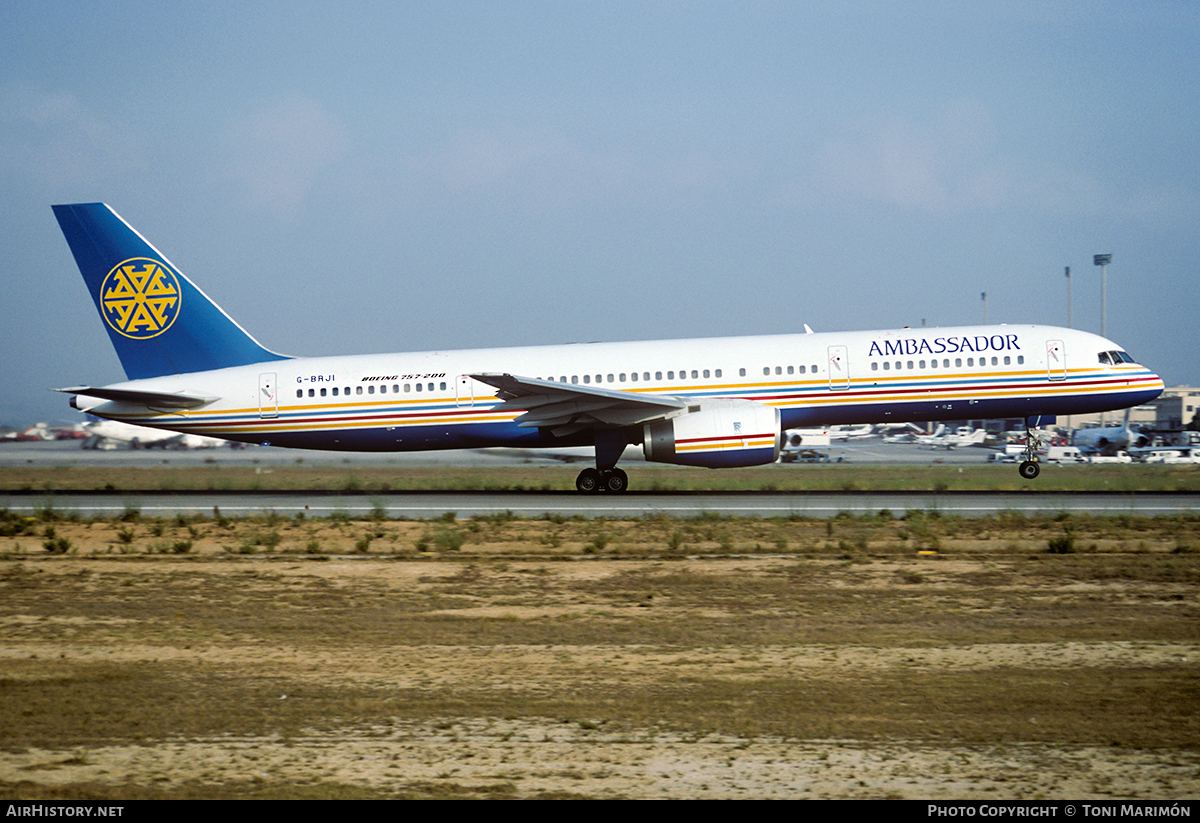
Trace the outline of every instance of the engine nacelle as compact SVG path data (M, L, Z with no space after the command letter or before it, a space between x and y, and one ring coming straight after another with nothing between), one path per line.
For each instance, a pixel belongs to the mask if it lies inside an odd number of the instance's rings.
M782 440L779 410L759 403L743 400L708 400L692 407L684 414L643 425L644 453L647 461L715 468L754 466L772 463L778 459Z

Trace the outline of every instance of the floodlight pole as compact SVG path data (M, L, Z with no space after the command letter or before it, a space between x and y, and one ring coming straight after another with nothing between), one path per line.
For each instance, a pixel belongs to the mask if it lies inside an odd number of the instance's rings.
M1071 270L1068 265L1065 269L1065 276L1067 280L1068 292L1067 296L1068 298L1068 328L1073 328L1073 306L1072 291Z
M1073 328L1073 299L1071 275L1071 270L1068 265L1065 269L1065 276L1067 280L1068 324L1068 328ZM1066 419L1067 431L1071 434L1073 443L1073 430L1071 417L1069 414Z
M1111 262L1112 257L1111 253L1094 255L1094 265L1101 267L1102 275L1102 296L1101 319L1101 336L1107 339L1106 324L1106 305L1107 301L1106 274L1107 265ZM1102 411L1100 422L1102 428L1106 421L1106 414Z
M1101 336L1107 338L1106 323L1106 302L1107 304L1106 271L1107 265L1111 263L1112 253L1106 254L1098 254L1094 255L1094 265L1101 267L1102 273L1102 292L1101 325Z

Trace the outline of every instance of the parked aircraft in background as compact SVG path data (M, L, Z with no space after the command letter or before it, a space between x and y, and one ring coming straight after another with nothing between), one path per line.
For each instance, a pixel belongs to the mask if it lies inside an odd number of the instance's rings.
M831 436L835 442L846 441L851 441L874 437L877 437L874 425L870 424L857 427L840 426L834 427L831 431Z
M954 432L945 432L945 425L939 425L933 435L917 435L914 441L929 448L950 450L958 448L978 445L983 446L988 434L985 429L974 429L968 426L959 428Z
M858 427L838 426L803 429L788 429L783 434L783 449L818 446L826 446L833 443L860 439L872 436L875 427L869 424Z
M1029 325L825 333L299 358L266 350L106 204L55 205L54 211L129 380L111 385L69 387L73 407L97 416L165 430L288 447L357 451L404 451L490 447L537 448L588 447L594 449L595 467L582 470L575 483L580 491L625 491L629 478L616 465L628 444L639 445L648 461L716 468L768 464L778 459L785 429L870 423L1021 417L1031 429L1057 415L1117 409L1148 402L1162 392L1163 381L1109 340L1078 330ZM1032 438L1020 473L1032 479L1039 470Z
M238 444L221 439L129 424L114 420L99 420L86 424L87 437L80 448L101 450L120 449L194 449L213 448Z
M916 434L912 436L911 441L924 446L936 445L941 442L946 428L944 424L939 424L933 432L928 434L924 433Z
M10 429L0 434L0 442L35 442L55 439L44 423L39 423L23 430Z
M9 429L0 434L0 442L31 442L60 440L83 439L87 436L81 424L67 425L52 425L42 422L23 430Z
M1123 423L1118 426L1106 426L1074 430L1072 443L1087 454L1098 454L1111 456L1131 448L1143 448L1151 445L1152 439L1149 435L1131 428L1129 410L1126 411Z
M918 437L929 435L928 431L911 422L904 423L893 423L878 427L884 443L892 444L901 443L914 443Z
M858 448L862 445L859 441L875 437L873 425L868 424L859 427L835 426L825 428L795 429L786 430L783 434L780 458L780 462L798 462L799 456L803 454L807 457L803 462L815 462L809 453L815 448L840 444L842 448ZM836 461L841 463L842 457Z

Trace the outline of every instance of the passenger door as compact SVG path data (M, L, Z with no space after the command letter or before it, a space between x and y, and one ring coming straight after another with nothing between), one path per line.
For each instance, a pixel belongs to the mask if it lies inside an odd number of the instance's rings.
M456 404L459 406L473 406L474 398L474 380L469 376L464 374L458 376L456 380Z
M260 418L275 418L278 414L278 395L275 373L264 373L259 375L259 387L258 398L260 410Z
M1051 340L1046 342L1046 355L1047 373L1050 381L1066 380L1066 356L1064 343L1060 340Z
M849 390L849 374L848 351L847 347L842 345L828 347L828 377L830 389L834 391Z

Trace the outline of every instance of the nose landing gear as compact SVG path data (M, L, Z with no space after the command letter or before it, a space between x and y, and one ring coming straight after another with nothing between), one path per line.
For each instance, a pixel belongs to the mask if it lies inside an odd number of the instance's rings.
M1026 431L1026 444L1024 452L1024 461L1019 464L1019 472L1022 477L1031 481L1040 474L1040 465L1037 459L1037 451L1041 445L1041 438L1036 435L1027 417L1025 425Z

